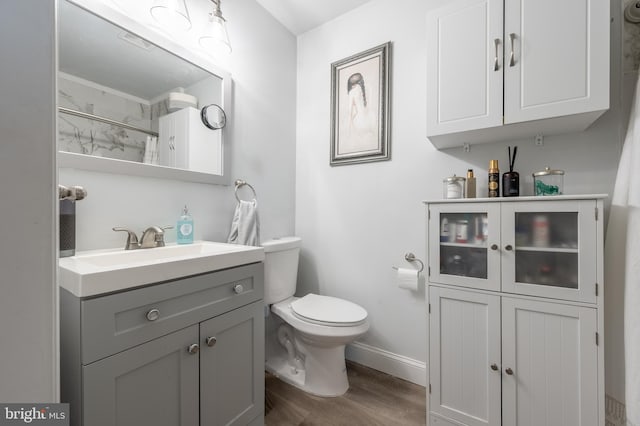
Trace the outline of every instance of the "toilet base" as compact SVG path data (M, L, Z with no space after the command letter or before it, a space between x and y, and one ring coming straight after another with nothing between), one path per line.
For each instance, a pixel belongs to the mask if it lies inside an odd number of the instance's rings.
M288 360L286 354L272 356L267 359L266 364L266 370L285 382L315 396L328 397L335 397L340 396L347 392L349 386L344 359L344 346L340 346L328 349L324 348L319 350L324 354L315 354L320 356L321 360L306 356L304 369L292 367ZM319 361L327 361L327 357L333 361L328 363ZM316 352L319 348L314 348Z
M305 383L306 371L302 369L297 369L297 372L291 367L286 358L282 357L274 357L266 360L266 370L281 380L298 388L307 391L304 387Z

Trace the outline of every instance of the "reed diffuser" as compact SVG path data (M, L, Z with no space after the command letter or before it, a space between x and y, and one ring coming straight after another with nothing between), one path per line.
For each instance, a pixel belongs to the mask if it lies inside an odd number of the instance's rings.
M510 146L508 147L509 165L509 172L505 172L502 177L502 197L510 197L519 196L519 173L514 171L514 166L517 153L517 145L513 151L513 157Z

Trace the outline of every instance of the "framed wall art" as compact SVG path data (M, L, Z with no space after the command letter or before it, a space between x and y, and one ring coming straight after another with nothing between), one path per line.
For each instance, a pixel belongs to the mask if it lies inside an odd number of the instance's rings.
M390 82L389 61L391 42L383 44L331 64L332 93L331 98L331 166L386 160L390 160L390 129L389 108Z

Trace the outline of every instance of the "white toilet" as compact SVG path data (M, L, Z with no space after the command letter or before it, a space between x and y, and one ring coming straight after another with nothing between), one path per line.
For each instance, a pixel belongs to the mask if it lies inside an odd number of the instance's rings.
M312 394L320 396L338 396L344 394L349 388L345 363L345 345L363 335L369 328L366 310L358 305L339 298L309 294L303 297L293 297L296 287L298 263L301 239L295 236L266 241L262 243L265 252L264 303L271 306L271 310L279 319L272 333L268 333L266 341L266 369L284 381Z

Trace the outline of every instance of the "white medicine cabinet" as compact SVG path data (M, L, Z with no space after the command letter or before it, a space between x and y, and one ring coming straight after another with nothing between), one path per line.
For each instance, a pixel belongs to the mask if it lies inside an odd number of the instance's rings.
M565 0L561 2L513 0L457 0L427 14L427 136L437 148L461 146L465 143L477 143L580 131L584 130L609 108L609 47L610 17L609 2L594 0Z
M603 195L577 195L572 196L493 198L427 201L428 299L429 308L428 415L430 424L447 426L540 424L547 425L604 426L603 304Z

